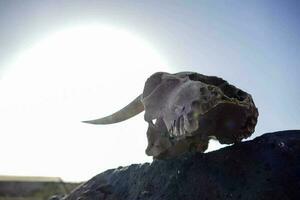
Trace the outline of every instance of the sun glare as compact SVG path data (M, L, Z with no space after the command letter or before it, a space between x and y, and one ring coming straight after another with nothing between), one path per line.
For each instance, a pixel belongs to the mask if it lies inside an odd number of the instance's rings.
M51 34L46 38L29 47L18 55L3 78L0 88L1 92L0 101L1 138L0 155L1 159L0 174L60 176L67 180L84 180L106 169L137 162L143 162L149 160L143 153L146 146L145 125L142 116L116 126L90 126L79 123L80 121L90 119L111 113L125 105L142 92L144 82L148 76L157 71L170 71L161 55L147 42L137 35L114 27L93 25L91 26L81 26L60 31Z

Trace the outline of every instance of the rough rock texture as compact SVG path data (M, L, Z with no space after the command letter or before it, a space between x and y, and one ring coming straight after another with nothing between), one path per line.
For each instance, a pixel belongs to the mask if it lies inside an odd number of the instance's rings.
M151 164L147 163L142 165L136 164L126 167L121 167L109 170L96 176L76 189L64 199L67 200L179 200L205 200L228 199L283 200L300 199L300 130L293 130L265 134L251 141L248 141L205 154L197 153L188 153L176 158L168 160L155 160Z

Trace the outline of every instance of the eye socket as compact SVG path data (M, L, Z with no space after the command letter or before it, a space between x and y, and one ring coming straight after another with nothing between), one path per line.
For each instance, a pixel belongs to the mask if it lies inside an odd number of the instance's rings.
M198 109L200 106L200 102L198 101L193 101L191 105L193 109Z

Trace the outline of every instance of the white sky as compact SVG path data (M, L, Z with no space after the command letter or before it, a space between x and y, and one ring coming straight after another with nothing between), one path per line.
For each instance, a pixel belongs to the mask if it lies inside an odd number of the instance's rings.
M0 174L55 176L60 176L67 180L84 180L101 171L121 165L127 165L133 162L143 162L151 160L143 154L146 147L146 125L143 121L142 115L127 122L112 126L94 126L81 123L82 120L97 118L118 110L128 103L141 93L145 79L154 72L164 69L168 71L167 64L151 46L137 35L108 26L86 25L53 33L21 53L6 73L0 87L1 91L0 118L1 122L1 138L0 155L1 159Z

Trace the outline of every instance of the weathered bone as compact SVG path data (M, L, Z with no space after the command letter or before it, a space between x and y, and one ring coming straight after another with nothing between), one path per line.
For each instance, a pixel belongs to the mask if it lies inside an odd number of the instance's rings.
M258 112L252 99L251 95L231 85L226 81L220 78L212 76L207 76L191 72L183 72L175 74L171 74L163 72L158 72L149 77L145 84L143 94L136 99L126 107L110 116L96 120L88 121L88 123L99 124L105 124L116 123L127 119L145 110L144 120L149 124L147 133L148 141L148 146L145 153L156 158L168 158L173 157L188 151L195 151L204 152L207 148L209 139L216 138L220 143L227 144L239 142L243 139L249 137L254 131L255 126L257 122Z

